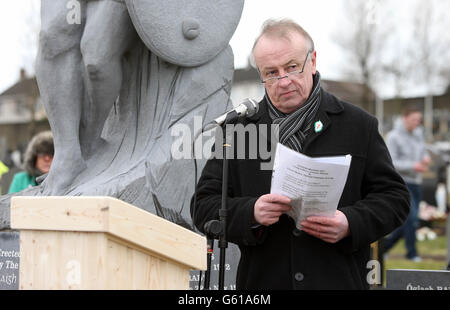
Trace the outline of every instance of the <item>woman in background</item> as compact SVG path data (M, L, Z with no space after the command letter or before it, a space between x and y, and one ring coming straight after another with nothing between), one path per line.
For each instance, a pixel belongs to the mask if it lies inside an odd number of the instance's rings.
M51 131L44 131L34 136L28 145L24 157L24 171L15 174L11 183L8 193L12 193L19 192L27 188L32 187L37 185L36 178L49 172L53 160L54 150L53 137Z

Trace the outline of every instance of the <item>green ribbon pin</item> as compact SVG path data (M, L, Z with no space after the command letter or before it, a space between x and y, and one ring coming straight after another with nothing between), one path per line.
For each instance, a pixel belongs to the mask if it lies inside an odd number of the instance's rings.
M323 129L323 124L320 120L316 122L315 121L314 128L315 132L317 133L322 131Z

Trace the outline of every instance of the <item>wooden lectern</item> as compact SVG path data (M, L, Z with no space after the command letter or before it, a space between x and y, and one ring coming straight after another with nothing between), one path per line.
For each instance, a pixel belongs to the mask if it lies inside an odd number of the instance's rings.
M19 289L189 289L189 270L206 270L206 239L191 231L117 199L108 197L69 197L12 197L11 202L11 229L20 230L20 258Z

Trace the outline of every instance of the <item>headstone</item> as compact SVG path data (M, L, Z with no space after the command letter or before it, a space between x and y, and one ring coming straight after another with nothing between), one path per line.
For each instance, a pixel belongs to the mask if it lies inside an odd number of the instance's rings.
M0 232L0 290L17 290L19 286L19 265L20 253L19 232Z
M240 257L240 252L238 246L232 243L229 243L226 252L225 269L224 286L224 290L236 290L236 281L237 267ZM215 240L214 243L213 253L211 261L210 283L209 290L219 290L219 283L220 251L217 240ZM190 290L199 290L200 285L200 290L204 290L204 281L206 272L204 270L201 274L199 271L191 271L190 278Z
M387 270L386 275L386 282L388 290L450 290L450 271L430 270L403 270L397 269L395 270Z

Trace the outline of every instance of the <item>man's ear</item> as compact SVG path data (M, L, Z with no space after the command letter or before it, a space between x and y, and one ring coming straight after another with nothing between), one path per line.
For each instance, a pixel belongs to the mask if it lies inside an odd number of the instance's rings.
M315 75L317 71L316 64L316 60L317 54L315 49L311 54L312 71L312 74Z

